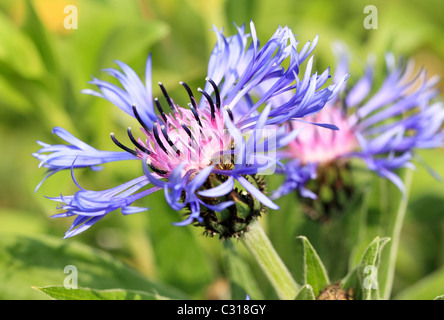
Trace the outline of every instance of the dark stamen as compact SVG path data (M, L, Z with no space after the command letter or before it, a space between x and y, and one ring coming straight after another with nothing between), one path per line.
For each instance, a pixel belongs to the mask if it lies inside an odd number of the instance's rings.
M196 89L203 94L206 98L208 101L210 105L211 113L211 120L214 120L215 118L215 108L214 103L210 95L204 91L200 88Z
M149 155L150 153L151 155L151 151L147 149L147 148L143 146L136 140L132 134L131 129L131 127L128 127L127 132L130 139L136 147L140 149L142 151Z
M158 84L160 87L162 91L162 92L166 99L172 111L176 111L176 109L173 103L166 90L161 82L158 82Z
M148 127L141 118L137 110L135 105L132 105L132 107L134 115L138 121L142 126L145 130L146 132L150 132L150 131Z
M232 122L233 120L234 122L234 118L231 110L229 107L225 107L225 109L227 112Z
M204 80L209 81L212 86L214 90L216 99L216 106L219 110L220 109L221 103L221 99L220 94L218 88L216 84L213 80L208 77Z
M139 154L134 150L127 147L122 144L115 138L114 133L110 133L111 138L116 145L122 149L136 156Z
M180 81L182 82L179 82L186 90L190 98L190 100L195 109L199 108L198 107L193 94L191 90L188 85L184 82Z
M180 155L180 151L174 144L170 139L166 130L166 128L165 126L161 126L161 130L164 136L171 148L175 151L178 156Z
M159 136L157 125L157 123L155 123L153 127L153 131L155 139L163 151L167 154L168 154L167 150L163 144Z
M154 101L158 110L162 117L164 121L164 123L167 123L167 120L166 115L163 110L159 101L158 98L154 98Z
M163 170L159 169L150 163L148 163L148 166L156 173L160 175L164 175L168 173L168 171Z
M193 138L191 130L184 124L182 122L181 127L183 128L190 138Z
M199 116L197 112L197 109L195 108L194 107L190 102L188 105L194 116L201 128L202 126L202 124L200 120Z

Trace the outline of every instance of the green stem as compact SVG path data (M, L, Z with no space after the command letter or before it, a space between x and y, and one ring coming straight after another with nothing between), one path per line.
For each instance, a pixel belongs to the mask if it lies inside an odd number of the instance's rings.
M250 252L254 257L274 288L279 298L283 300L290 300L295 298L299 290L299 285L294 280L287 268L273 247L264 230L258 220L254 220L250 223L248 231L241 238L242 243Z
M401 198L397 211L394 211L395 215L390 217L393 212L386 212L389 216L389 224L388 235L391 240L387 245L388 247L385 252L384 257L381 261L380 273L382 281L381 294L381 298L385 300L389 300L391 293L394 279L396 263L402 227L404 223L405 216L407 208L410 190L413 178L413 170L406 169L404 177L405 193Z

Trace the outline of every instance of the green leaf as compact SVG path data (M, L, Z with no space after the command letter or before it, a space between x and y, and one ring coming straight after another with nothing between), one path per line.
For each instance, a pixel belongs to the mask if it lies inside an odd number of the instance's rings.
M228 239L223 242L223 254L228 275L230 279L231 293L231 299L236 300L244 299L247 293L253 300L262 300L264 297L254 277L248 264L244 260L230 239Z
M354 298L356 301L359 296L360 298L361 292L361 287L360 282L361 284L358 274L358 269L354 267L341 282L342 287L346 290L353 289Z
M315 293L314 295L313 289L310 285L306 284L307 285L302 286L300 290L295 299L296 300L316 300Z
M0 46L0 70L3 77L9 73L4 70L11 70L22 77L26 79L39 77L43 73L44 69L43 64L38 51L31 39L23 32L13 25L6 15L0 12L0 39L2 39Z
M363 254L360 262L357 267L350 272L342 281L342 285L346 290L350 288L354 289L354 299L359 300L374 300L379 299L379 287L377 273L380 261L380 257L383 247L390 239L386 237L384 238L376 237L367 248Z
M32 287L35 289L45 294L51 298L58 300L163 300L167 298L155 294L141 291L118 289L96 290L98 289L84 288L70 289L63 286L49 286L45 287Z
M169 28L167 23L150 19L144 19L137 4L128 1L118 2L81 1L79 8L83 11L79 16L79 28L71 32L68 41L61 42L59 55L64 57L61 61L64 73L69 75L73 86L73 92L77 98L79 90L85 89L92 75L102 78L106 75L99 71L104 68L119 68L113 61L118 60L130 65L133 70L140 75L144 82L145 62L154 45L168 34ZM159 58L154 56L153 61L154 66ZM152 72L158 71L155 67Z
M0 299L41 299L41 295L30 287L43 287L51 285L63 285L69 274L65 273L65 267L74 266L77 270L77 287L86 287L98 289L111 289L118 288L132 290L139 290L150 293L177 299L183 299L188 297L176 289L150 281L128 265L103 251L95 249L71 239L62 239L49 236L31 236L3 233L0 237L0 292Z
M398 300L429 300L433 299L437 296L442 296L444 293L444 267L440 269L423 278L417 282L403 290L403 291L397 294L393 299Z
M301 239L303 244L304 258L304 283L311 285L313 291L316 296L320 294L321 290L323 290L330 282L328 276L327 271L322 262L319 256L306 237L300 236L299 238Z
M25 22L23 26L23 30L29 37L33 39L35 45L40 54L41 59L45 65L47 72L54 73L58 71L58 62L55 56L53 47L54 43L53 39L50 34L40 20L37 14L33 5L32 1L26 0L26 13Z
M105 61L112 60L130 61L134 56L138 56L142 51L147 58L150 47L168 34L169 30L168 25L159 21L142 21L134 21L131 23L126 22L125 24L116 26L104 45L101 54ZM129 43L132 45L122 46L122 43ZM145 35L141 39L141 34ZM104 58L109 56L109 59Z
M217 238L209 238L203 239L201 233L203 230L193 226L189 226L181 228L173 226L172 223L179 221L183 218L168 205L162 197L153 198L150 203L151 213L147 216L149 221L146 232L149 236L151 240L153 253L156 264L156 274L159 278L169 282L173 286L181 288L185 288L190 295L197 296L203 294L202 291L217 275L217 271L213 266L215 251L206 251L203 244L211 245L212 243L219 244Z
M377 275L373 274L373 272L377 272L377 269L379 265L381 252L384 246L389 240L389 238L382 238L376 237L369 246L364 254L359 267L358 268L358 274L360 277L362 285L362 300L373 300L378 298L378 286L377 282L373 284L373 280Z

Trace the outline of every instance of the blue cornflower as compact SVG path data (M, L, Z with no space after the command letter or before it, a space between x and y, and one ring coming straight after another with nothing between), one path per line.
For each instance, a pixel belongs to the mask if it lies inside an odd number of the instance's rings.
M317 38L298 52L294 35L288 27L279 28L269 41L260 47L253 24L250 23L251 34L245 34L245 27L239 27L236 35L227 38L216 28L217 42L211 55L204 89L198 89L202 96L198 101L189 85L181 82L190 100L187 109L175 104L163 85L159 83L167 108L157 98L153 99L151 83L151 54L147 60L144 84L129 66L121 62L117 62L121 70L109 69L104 70L120 82L121 87L95 78L89 83L97 85L98 91L88 89L82 92L106 99L138 121L143 138L134 136L130 127L127 132L132 147L127 146L111 134L112 141L124 151L100 151L82 142L61 128L57 128L53 131L69 144L56 145L40 144L44 147L34 155L50 175L61 170L89 167L93 169L104 163L123 160L138 160L144 173L125 184L103 191L92 191L81 188L73 195L50 198L59 203L64 212L54 217L76 217L65 237L70 237L84 231L110 212L120 209L124 215L144 211L148 208L132 207L134 202L152 193L163 190L166 201L175 210L187 209L188 217L176 225L186 225L192 223L203 226L209 235L219 234L223 238L238 235L247 229L249 221L262 213L265 207L278 210L277 205L265 195L265 182L260 175L275 169L278 161L274 151L281 148L296 137L298 131L289 132L285 126L275 127L291 120L296 120L317 112L338 92L345 78L341 78L335 86L323 87L329 77L328 70L319 76L308 68L303 78L299 79L301 63L308 58L316 44ZM291 92L291 97L279 105L269 103L274 96ZM254 102L253 97L259 94L259 99ZM266 90L260 89L266 85L271 87ZM333 124L324 126L334 129Z
M275 199L296 189L303 190L303 196L314 198L321 190L321 184L330 183L331 190L334 194L333 198L338 199L338 190L345 190L345 198L350 196L349 174L343 168L349 168L349 161L354 158L363 160L368 169L391 181L404 193L404 183L397 173L398 168L414 167L412 162L416 150L421 149L442 147L444 140L443 122L444 118L444 109L441 102L434 102L437 92L436 85L438 81L437 77L428 78L426 70L422 69L415 74L413 60L396 62L392 53L388 53L386 57L387 73L379 88L374 88L373 84L375 59L370 59L363 75L353 86L344 86L336 97L328 102L322 112L311 117L310 121L332 121L340 131L325 130L314 126L304 128L294 141L288 144L283 155L288 161L281 172L285 175L286 180L271 198ZM348 72L349 56L345 48L340 47L339 56L335 77L339 77ZM317 190L307 192L308 184ZM292 127L297 128L301 125L293 121Z

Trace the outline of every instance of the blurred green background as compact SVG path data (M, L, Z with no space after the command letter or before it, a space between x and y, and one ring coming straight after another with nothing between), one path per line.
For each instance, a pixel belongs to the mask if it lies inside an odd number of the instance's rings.
M181 219L179 214L169 209L160 193L145 199L142 205L152 207L150 211L126 217L115 211L86 232L72 239L60 240L72 221L49 218L57 212L55 203L43 197L76 192L69 172L54 175L34 194L34 189L44 175L44 169L37 169L38 161L30 155L39 149L36 140L52 143L60 142L50 131L55 126L62 126L99 150L116 150L108 132L122 136L132 120L105 100L81 94L80 90L91 87L87 83L93 76L109 80L100 70L107 67L115 67L114 60L124 61L143 76L147 53L153 53L153 82L162 81L178 103L185 102L186 96L177 82L186 81L193 89L203 85L209 56L216 39L211 26L224 27L226 35L234 34L236 25L248 24L253 19L260 40L264 43L279 26L289 25L302 45L319 34L319 43L314 53L316 66L320 71L333 64L332 44L337 41L344 41L356 57L354 70L360 72L369 53L373 53L380 59L388 49L396 54L415 58L418 66L425 66L431 74L444 74L443 0L370 1L218 0L149 0L129 1L107 0L18 0L10 1L0 0L0 139L3 152L0 161L0 299L41 299L46 298L30 286L63 285L63 268L69 261L85 267L79 273L79 285L107 288L126 285L137 290L144 286L136 278L128 279L130 267L151 280L178 288L192 298L215 299L230 297L219 239L201 237L201 230L193 227L175 227L170 224ZM402 236L393 296L404 298L433 298L444 284L444 186L418 167ZM275 246L298 279L297 232L306 221L283 199L281 203L283 210L264 216L264 223ZM120 163L106 165L103 171L80 170L76 174L79 183L86 188L99 190L106 189L138 176L141 167ZM420 152L427 163L444 177L443 150ZM378 10L378 30L364 29L364 6L375 5ZM66 30L63 23L67 15L64 11L66 5L74 5L78 10L78 29ZM122 270L103 274L94 271L94 265L108 266L110 256L123 260ZM273 297L267 282L252 262L251 267L267 297ZM272 185L280 182L279 178L273 177ZM154 95L160 91L154 86Z

